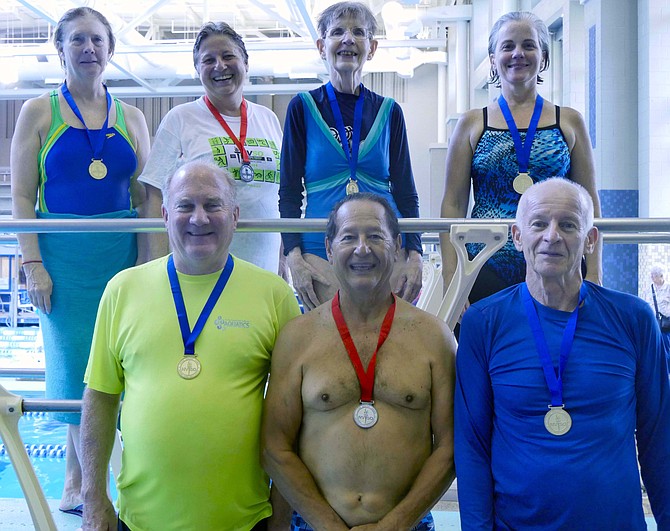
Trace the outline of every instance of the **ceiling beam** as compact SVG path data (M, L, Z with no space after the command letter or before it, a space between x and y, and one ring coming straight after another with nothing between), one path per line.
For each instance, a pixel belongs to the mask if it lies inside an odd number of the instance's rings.
M157 2L148 8L129 22L116 32L117 39L130 30L132 30L137 26L143 22L149 17L155 13L161 7L165 4L170 2L173 0L158 0Z
M149 95L144 87L110 87L110 92L115 96L122 98L163 97L198 97L204 94L204 89L199 85L191 86L170 86L152 87L152 91ZM289 83L285 84L263 84L255 85L247 84L244 88L244 94L248 96L261 95L294 94L314 90L322 85L319 83ZM0 100L22 100L40 96L49 89L46 88L31 88L27 89L21 88L12 89L0 88Z

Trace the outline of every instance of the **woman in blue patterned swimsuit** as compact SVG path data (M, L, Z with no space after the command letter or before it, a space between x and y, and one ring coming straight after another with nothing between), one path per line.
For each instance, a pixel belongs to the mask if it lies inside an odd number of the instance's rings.
M471 182L474 194L473 218L514 218L522 187L515 185L515 179L522 171L512 136L499 99L484 108L467 111L459 120L451 138L447 158L446 183L441 212L443 218L464 218L467 214ZM546 25L537 16L527 12L511 12L500 18L492 28L488 46L491 65L491 82L498 85L510 111L524 145L536 106L537 86L542 80L538 74L549 66L549 35ZM539 118L532 141L526 173L534 183L555 176L568 178L584 186L593 199L596 217L601 213L595 185L593 156L584 120L577 111L568 107L559 107L545 100L537 112ZM490 259L482 269L470 295L470 303L524 280L526 266L522 255L508 238L507 244ZM456 269L456 255L446 232L441 237L443 276L447 287ZM587 278L597 283L601 280L601 247L587 258ZM469 253L476 254L478 246L470 246Z

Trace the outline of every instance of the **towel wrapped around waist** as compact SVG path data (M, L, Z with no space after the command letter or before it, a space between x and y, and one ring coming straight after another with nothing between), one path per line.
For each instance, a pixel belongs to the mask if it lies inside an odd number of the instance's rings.
M119 271L135 265L137 258L136 233L90 233L78 232L74 233L40 233L38 239L43 263L53 282L53 289L51 297L51 314L40 313L40 322L44 345L46 368L46 397L54 399L81 399L84 388L83 378L87 363L99 301L108 281ZM137 217L137 212L133 210L90 216L62 214L36 213L39 219L75 219L126 218ZM79 425L80 415L71 413L55 413L51 415L56 420Z

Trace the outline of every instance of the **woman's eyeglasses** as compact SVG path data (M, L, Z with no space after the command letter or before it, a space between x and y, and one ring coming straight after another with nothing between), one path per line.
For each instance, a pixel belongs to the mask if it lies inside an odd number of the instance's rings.
M365 40L371 38L371 33L367 29L359 27L347 28L339 27L335 27L327 30L326 37L334 39L339 39L343 37L347 31L357 40Z

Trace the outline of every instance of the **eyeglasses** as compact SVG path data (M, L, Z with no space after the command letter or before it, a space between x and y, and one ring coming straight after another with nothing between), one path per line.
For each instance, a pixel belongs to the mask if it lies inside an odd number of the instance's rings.
M357 40L364 40L368 39L372 37L371 33L366 28L356 27L351 28L337 27L327 29L326 33L326 37L334 39L340 39L348 32Z

